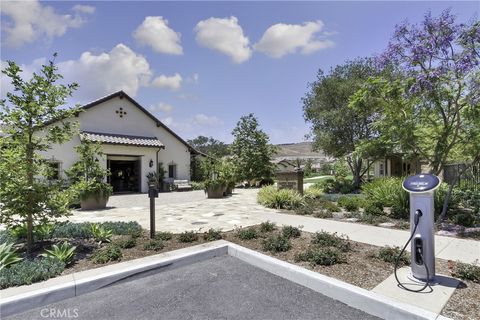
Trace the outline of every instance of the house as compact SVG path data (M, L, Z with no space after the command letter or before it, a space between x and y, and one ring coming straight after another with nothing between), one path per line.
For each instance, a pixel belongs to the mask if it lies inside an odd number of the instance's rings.
M147 173L158 173L159 164L162 164L165 171L165 178L172 180L190 180L190 158L198 153L184 140L123 91L119 91L80 107L82 108L75 118L66 120L78 122L79 133L69 141L60 145L55 145L43 154L50 162L59 177L65 177L64 171L68 169L78 160L78 156L74 148L83 141L88 141L100 143L105 157L97 159L103 167L110 169L111 175L107 180L113 187L114 193L125 192L148 192ZM44 135L48 125L39 133Z
M396 153L377 160L372 164L374 177L401 177L416 174L422 172L423 169L425 169L424 164L418 160L406 159L402 153Z
M333 163L335 159L326 155L323 151L313 151L313 142L301 142L299 143L292 143L280 144L276 145L277 151L273 158L274 161L278 162L283 160L292 163L296 166L301 165L299 166L304 169L305 163L309 162L311 166L312 171L316 172L320 171L323 165Z

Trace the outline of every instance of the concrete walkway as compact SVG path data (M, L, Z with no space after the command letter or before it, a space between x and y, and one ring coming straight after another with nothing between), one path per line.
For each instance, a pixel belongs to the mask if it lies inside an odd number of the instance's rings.
M410 235L409 231L384 228L354 223L343 222L302 216L265 212L261 214L263 220L269 220L279 225L284 225L303 226L303 231L312 232L323 230L331 233L335 232L347 235L351 240L378 246L398 246L402 247L408 239ZM449 260L456 260L467 263L472 263L476 260L480 260L480 241L441 236L435 236L435 254L437 258Z

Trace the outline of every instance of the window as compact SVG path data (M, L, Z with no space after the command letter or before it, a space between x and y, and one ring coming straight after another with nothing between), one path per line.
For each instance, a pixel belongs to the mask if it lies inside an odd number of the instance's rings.
M177 175L177 166L174 164L170 164L168 167L168 177L171 178L176 179Z
M50 161L48 164L48 179L51 180L59 180L60 178L61 167L61 163L60 162Z
M379 175L383 176L385 175L384 164L385 163L380 163L379 168Z

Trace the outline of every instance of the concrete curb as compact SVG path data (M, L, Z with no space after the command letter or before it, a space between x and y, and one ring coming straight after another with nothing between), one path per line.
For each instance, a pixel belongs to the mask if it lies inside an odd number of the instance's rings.
M228 254L254 266L308 288L360 310L384 319L449 319L435 313L403 303L395 301L382 295L367 290L318 273L303 268L268 256L232 243L228 243Z
M195 246L140 259L133 264L129 261L105 267L95 269L92 277L92 270L78 273L73 275L73 281L69 281L65 283L49 286L48 280L43 283L44 288L31 291L28 286L22 287L26 291L1 299L0 306L2 317L8 316L52 303L84 294L129 279L146 276L161 269L171 269L202 261L218 256L227 254L228 250L228 244L224 241L218 241L210 243ZM116 266L112 270L105 272L105 269L112 269L111 266Z
M260 253L223 240L212 242L117 264L73 274L65 277L65 283L54 282L55 277L42 283L42 288L32 291L30 286L15 288L15 294L1 299L0 308L3 317L26 311L38 307L91 292L116 283L150 275L156 272L172 269L202 261L219 256L227 254L254 266L325 295L367 313L386 319L427 319L444 320L448 319L435 313L403 303L395 301L382 295L360 288Z

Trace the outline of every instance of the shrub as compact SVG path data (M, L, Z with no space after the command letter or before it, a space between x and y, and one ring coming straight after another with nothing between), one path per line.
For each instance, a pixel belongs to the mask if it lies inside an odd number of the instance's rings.
M273 231L274 229L275 231L275 223L269 222L271 221L265 221L267 222L262 222L260 225L260 231L264 233Z
M113 234L112 230L108 229L101 225L92 222L91 227L91 232L94 239L99 242L99 244L106 242L110 242L113 235Z
M59 260L65 264L65 265L69 265L73 260L75 256L75 251L76 247L71 245L71 244L66 241L65 241L59 245L55 244L54 244L50 250L46 249L44 253L40 255L47 258L54 258Z
M236 236L242 240L247 240L256 239L258 236L256 230L252 227L248 228L241 228L236 231Z
M287 189L283 189L279 190L274 186L269 186L261 188L258 193L257 198L257 202L262 205L269 208L280 209L294 209L299 207L303 205L304 203L303 197L297 192L293 190Z
M461 225L467 227L471 227L475 225L476 219L475 215L473 213L469 212L457 212L453 217L453 222L456 224Z
M198 240L198 235L193 231L186 231L178 235L178 240L183 243L188 243L193 242Z
M155 239L158 240L167 241L172 239L173 238L173 234L170 232L157 232L155 235Z
M331 211L325 210L320 210L313 213L314 217L325 219L333 218L333 215Z
M341 211L339 207L335 204L332 202L328 201L324 201L321 206L326 210L330 212L339 212Z
M265 251L276 252L284 252L290 250L291 246L289 239L283 236L279 235L275 235L269 237L263 241L263 248Z
M12 265L8 268L4 268L0 270L0 289L3 289L14 286L28 285L32 283L49 279L62 273L65 267L64 263L57 259L42 258L44 259L24 260L22 262Z
M206 232L205 232L203 236L204 240L211 241L213 241L222 239L221 231L220 230L216 230L212 228L211 228Z
M322 197L323 195L323 191L319 188L317 188L313 186L312 186L305 190L304 193L304 197L307 199L318 199Z
M314 184L314 187L323 190L324 193L330 194L339 193L343 194L347 194L351 193L355 191L355 188L353 184L351 179L325 179Z
M360 222L362 222L373 225L377 225L381 223L387 222L390 220L386 217L381 215L377 215L364 213L364 214L360 216Z
M27 229L26 224L22 224L20 225L19 225L12 227L9 229L10 233L11 236L16 239L25 239L27 234Z
M310 215L314 213L314 205L310 203L308 203L308 199L305 204L305 205L299 207L294 210L295 214L300 215Z
M162 250L165 246L162 240L150 240L144 244L144 250L151 250L158 251Z
M394 264L396 260L400 253L401 249L398 247L391 247L387 246L382 248L381 248L375 253L371 255L372 257L383 261L386 262ZM410 258L408 254L404 252L400 258L399 261L400 265L408 265L410 262Z
M299 228L291 226L283 226L282 229L282 235L286 238L297 238L301 236L301 232Z
M346 211L353 212L358 210L359 208L359 198L355 197L351 197L343 196L339 198L337 204L339 204L337 205L346 209Z
M116 261L121 259L122 255L121 249L116 245L112 244L107 245L107 246L97 250L93 252L92 256L90 258L93 263L98 264L104 264L110 261Z
M15 243L17 239L10 234L9 230L0 230L0 244L9 243Z
M372 202L371 201L366 203L364 210L364 214L369 215L377 216L384 215L383 207L378 203Z
M330 233L323 231L319 231L321 232L316 232L313 236L311 243L317 245L324 247L335 247L345 252L349 251L351 249L351 245L348 237L344 236L338 236L337 233L330 234Z
M34 228L34 236L36 239L41 241L42 240L50 239L52 235L55 228L55 225L46 223L45 224L39 225Z
M109 222L105 222L101 223L101 226L112 231L113 234L118 235L130 235L133 237L138 237L140 236L142 232L142 228L140 224L139 223L135 221L123 222L115 222L107 221Z
M332 247L323 247L319 248L309 248L304 252L296 255L294 260L301 261L305 261L315 265L321 265L328 266L340 263L345 263L346 259L345 255L338 248Z
M367 183L362 186L362 191L369 203L375 203L379 207L390 207L394 208L392 211L397 218L408 218L409 214L409 194L402 188L403 178L389 177L387 178L379 178Z
M124 237L117 239L112 243L120 248L125 249L126 249L135 247L137 242L136 238L131 236L127 236L129 237Z
M454 276L464 280L469 280L478 283L480 283L480 266L476 265L457 262L456 266L452 274Z
M453 198L457 201L459 205L463 206L465 208L473 209L473 213L476 214L480 214L480 189L478 190L471 189L465 188L457 188L459 189L454 189Z
M73 223L70 222L56 225L52 233L52 238L69 238L86 239L92 237L91 227L91 223Z
M8 267L19 262L23 259L19 257L14 248L12 248L13 244L11 242L10 244L6 243L2 243L1 245L0 243L0 270L1 270L6 267Z

